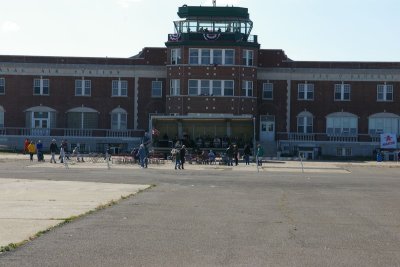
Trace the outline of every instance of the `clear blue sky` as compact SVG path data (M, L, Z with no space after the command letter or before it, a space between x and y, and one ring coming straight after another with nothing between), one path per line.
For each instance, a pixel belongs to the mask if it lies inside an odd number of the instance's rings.
M184 4L196 6L212 5L212 0L47 0L0 0L0 54L5 55L89 56L94 57L129 57L136 54L144 47L163 47L169 33L173 33L174 29L172 21L179 19L177 14L178 7ZM219 6L233 5L248 8L254 26L252 34L256 34L262 49L283 49L292 60L343 61L400 61L400 0L394 0L230 0L216 0Z

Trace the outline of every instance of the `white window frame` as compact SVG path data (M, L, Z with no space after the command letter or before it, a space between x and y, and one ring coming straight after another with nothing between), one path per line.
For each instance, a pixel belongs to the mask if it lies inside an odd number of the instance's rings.
M43 77L38 78L40 79L34 79L33 82L33 95L49 95L50 86L50 82L49 79L43 79Z
M170 95L173 96L179 96L180 94L180 79L171 79L170 82Z
M314 99L314 84L305 82L307 83L302 83L298 84L298 100L313 101ZM303 94L303 97L301 97L301 94ZM311 93L311 97L310 95Z
M397 115L392 113L388 113L384 112L386 113L379 113L371 115L368 119L368 133L371 135L375 135L383 133L392 133L398 135L399 135L400 131L399 127L400 125L400 116Z
M189 65L234 65L234 58L235 56L234 49L212 49L206 48L202 49L198 48L189 48ZM222 54L221 61L219 59L218 62L214 62L215 57L214 56L214 51L222 51ZM232 56L227 56L228 52L232 52ZM220 56L217 57L220 58Z
M83 76L82 79L78 80L75 80L75 96L91 96L91 80L85 80L85 79Z
M155 98L161 98L162 96L162 81L152 81L152 85L151 89L152 87L151 93L152 91L152 97Z
M273 100L273 83L267 82L268 83L263 83L263 86L262 99L267 100ZM269 92L271 93L271 97L265 97L266 93L267 93Z
M335 113L337 114L331 114L326 117L326 131L327 135L332 136L354 136L358 135L358 118L356 115L348 113L344 114L341 117L340 113Z
M377 101L380 102L392 102L393 100L393 85L387 84L386 85L386 81L384 84L378 84L377 87ZM390 96L392 97L389 97Z
M313 133L313 117L310 113L310 115L303 114L305 115L300 114L299 115L297 118L297 132L300 133L308 134L309 133ZM300 130L300 127L302 127L302 130Z
M243 52L242 65L247 66L253 66L254 62L254 51L252 50L243 50Z
M120 80L112 80L112 97L127 97L128 87L128 81L119 79Z
M112 112L111 115L111 129L114 130L126 130L127 128L127 113L125 112Z
M334 101L350 101L351 99L351 88L350 84L346 84L342 83L340 84L335 84L334 87Z
M5 78L0 78L0 95L5 95Z
M234 90L234 81L232 80L205 80L189 79L188 82L188 95L193 96L233 96ZM214 86L219 82L220 86L221 87ZM231 83L232 83L232 88L227 85ZM218 88L218 94L217 92L214 88ZM229 91L232 91L232 94L228 94ZM193 86L190 86L192 82Z
M182 60L181 53L181 49L179 48L173 48L175 49L171 49L171 65L175 65L183 63L180 61Z
M243 80L242 83L241 96L249 97L253 97L253 81Z

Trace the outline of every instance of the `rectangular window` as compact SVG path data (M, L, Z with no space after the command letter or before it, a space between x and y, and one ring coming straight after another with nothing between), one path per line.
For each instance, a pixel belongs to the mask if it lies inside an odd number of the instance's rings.
M125 97L127 96L128 82L125 80L113 80L112 83L112 96L121 97Z
M228 50L224 50L225 54L224 52L224 65L233 65L234 63L234 50L230 49Z
M241 96L252 97L253 95L253 82L251 81L242 81L242 83Z
M193 48L189 49L189 64L194 65L200 65L198 64L207 65L211 64L224 65L233 65L234 63L234 50L232 49L200 49Z
M234 85L233 81L224 81L224 86L223 93L224 91L224 96L233 96L234 94Z
M34 95L49 95L49 79L45 79L41 78L39 79L34 79L33 92Z
M209 65L211 61L210 62L210 58L211 52L210 54L210 49L201 49L201 64L204 65Z
M3 95L5 94L5 78L0 78L0 94Z
M200 94L202 96L208 96L210 93L210 80L201 80L200 85L201 83Z
M314 84L305 83L303 84L298 84L298 100L313 100L314 98Z
M75 80L75 95L78 96L90 96L91 94L91 80L85 80L84 78L81 80Z
M262 95L263 99L265 99L272 100L273 98L273 84L271 83L263 83L263 91Z
M206 96L210 95L215 96L233 96L233 81L211 80L189 80L189 86L188 84L189 90L188 95L195 96Z
M189 49L189 64L194 65L198 65L199 63L199 49Z
M170 95L172 96L176 96L180 95L180 80L178 79L172 79L170 82Z
M189 82L188 95L192 95L193 96L198 95L198 88L199 80L189 80Z
M162 82L160 81L152 81L152 97L162 97Z
M223 59L222 55L223 50L221 49L214 49L213 52L213 64L220 65L224 64L223 63Z
M340 157L347 157L352 156L352 149L348 147L337 147L337 151L336 155Z
M242 65L249 66L253 66L253 51L251 50L243 50L243 52Z
M212 83L212 95L217 96L221 96L222 92L222 81L218 80L213 80Z
M181 49L179 48L175 49L171 49L171 63L172 65L181 64Z
M381 84L377 85L377 101L393 101L393 85L388 85L385 83L386 84Z
M335 90L334 95L334 100L337 101L349 101L350 99L350 84L346 84L342 83L343 84L335 84L334 89Z

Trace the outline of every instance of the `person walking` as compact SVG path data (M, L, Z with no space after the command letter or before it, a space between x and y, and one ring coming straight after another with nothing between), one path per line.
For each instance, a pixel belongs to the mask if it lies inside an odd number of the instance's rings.
M262 166L262 158L264 155L264 151L263 147L259 144L257 146L257 150L256 157L258 166Z
M250 165L250 161L249 159L251 154L251 150L249 144L246 144L244 148L244 155L245 165Z
M33 141L31 141L27 148L28 152L30 156L30 161L33 161L33 156L36 152L36 147Z
M55 154L56 154L58 150L58 145L57 147L56 141L57 140L53 139L51 144L50 145L50 150L51 156L50 163L57 163L55 158Z

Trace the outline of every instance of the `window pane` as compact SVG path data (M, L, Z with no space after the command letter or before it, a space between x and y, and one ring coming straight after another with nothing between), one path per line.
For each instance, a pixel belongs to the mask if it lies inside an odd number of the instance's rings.
M210 63L210 49L202 49L201 52L201 64L205 65L209 65Z
M153 81L152 84L152 96L155 97L161 97L162 95L162 83L159 81Z
M216 64L221 65L222 63L222 50L220 49L217 49L213 50L213 64Z
M198 80L189 80L189 90L188 94L191 95L198 95Z
M224 50L225 52L225 65L233 65L234 63L234 50Z
M212 94L216 96L220 96L221 94L221 86L222 82L218 80L214 80L212 86L213 86L212 91L213 89Z
M189 64L196 64L196 65L198 64L199 50L197 49L189 49Z
M201 82L200 95L204 95L205 96L209 95L209 91L210 81L208 80L201 80Z
M227 96L231 96L235 95L233 93L233 81L224 81L224 95Z

